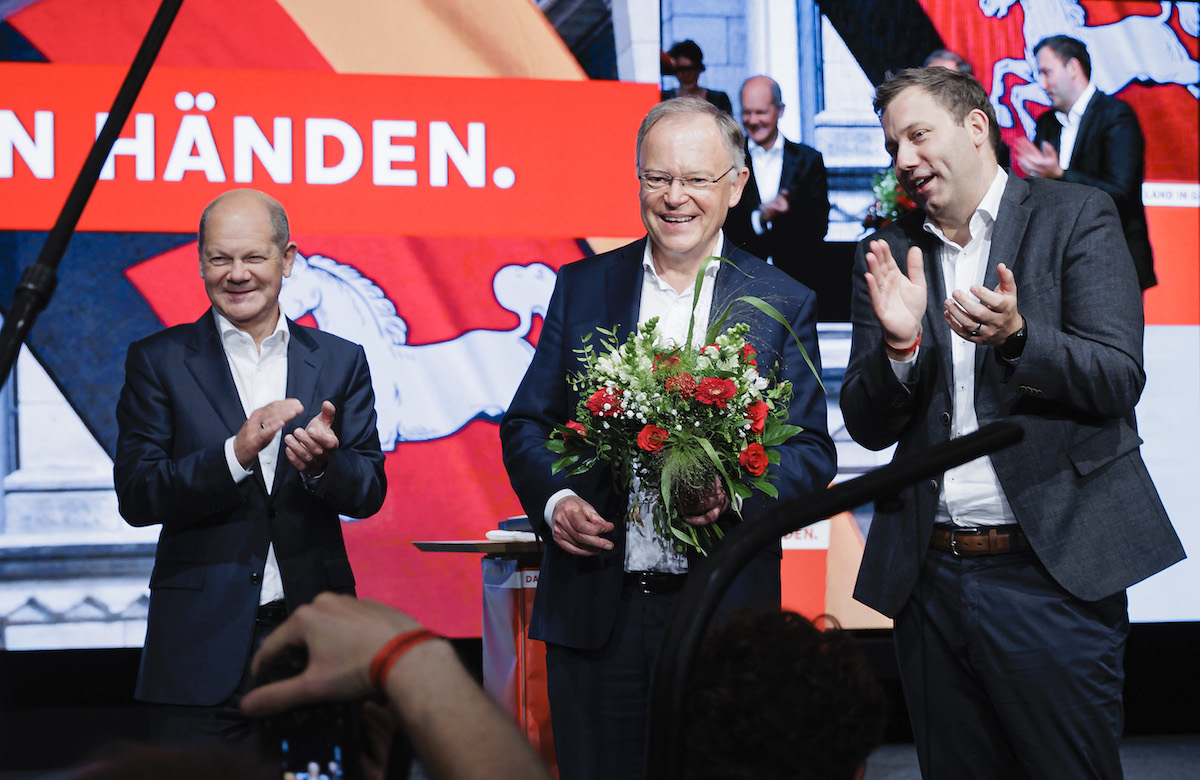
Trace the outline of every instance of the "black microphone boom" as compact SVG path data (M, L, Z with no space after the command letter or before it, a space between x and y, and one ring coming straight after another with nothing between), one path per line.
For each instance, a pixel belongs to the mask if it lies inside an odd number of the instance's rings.
M105 123L87 157L35 263L25 269L15 291L12 305L0 331L0 375L6 381L18 354L20 346L31 330L38 314L47 306L57 284L56 271L95 186L103 166L128 117L181 5L182 0L163 0L115 98Z
M707 577L689 578L666 632L656 667L650 705L648 777L664 780L682 779L686 687L702 640L720 599L741 569L757 552L788 533L870 502L893 498L901 488L1016 443L1024 437L1024 430L1014 422L994 422L971 434L924 450L824 491L778 505L750 523L744 523L731 530L706 564Z

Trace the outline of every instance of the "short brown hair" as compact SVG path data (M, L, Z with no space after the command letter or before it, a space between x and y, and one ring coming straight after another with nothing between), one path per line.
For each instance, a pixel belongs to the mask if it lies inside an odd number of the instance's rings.
M971 75L942 68L908 68L900 71L877 88L874 103L875 112L881 116L890 103L904 90L915 87L921 89L931 96L961 124L972 111L978 109L986 115L989 123L989 137L994 152L998 155L1001 142L1000 130L994 110L982 85Z

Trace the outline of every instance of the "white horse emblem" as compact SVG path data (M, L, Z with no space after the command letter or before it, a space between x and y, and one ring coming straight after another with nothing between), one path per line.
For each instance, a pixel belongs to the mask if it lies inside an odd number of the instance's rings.
M1044 38L1059 34L1069 35L1085 43L1092 60L1092 81L1100 91L1114 95L1134 80L1184 85L1194 97L1200 97L1200 62L1192 58L1168 23L1173 5L1178 9L1180 25L1191 35L1200 35L1200 2L1160 2L1161 13L1155 17L1132 15L1108 25L1087 26L1085 12L1077 0L979 0L979 8L988 18L1003 18L1015 3L1020 2L1023 13L1024 59L1001 58L993 65L991 98L1000 127L1014 127L1013 113L1003 103L1006 75L1016 75L1022 80L1009 91L1009 103L1019 115L1023 129L1032 138L1036 122L1024 106L1027 101L1049 106L1048 98L1039 86L1038 69L1033 47Z
M493 277L493 291L499 305L521 317L518 326L508 331L476 329L448 341L423 345L407 345L407 326L383 291L354 267L320 255L304 257L297 254L290 277L285 279L279 299L286 315L294 320L311 312L320 329L363 345L370 366L382 449L391 452L400 441L422 441L449 436L474 419L497 420L506 411L535 351L526 338L532 326L534 313L544 316L557 274L542 263L503 266Z

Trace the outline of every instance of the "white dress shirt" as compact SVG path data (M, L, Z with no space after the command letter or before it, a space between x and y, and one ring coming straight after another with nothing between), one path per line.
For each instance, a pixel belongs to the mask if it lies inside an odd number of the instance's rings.
M1097 90L1091 82L1087 86L1067 113L1055 111L1055 116L1063 127L1060 138L1059 159L1059 165L1064 171L1069 168L1082 117L1089 103Z
M250 335L238 329L214 309L214 313L224 350L242 406L247 417L255 410L269 403L285 398L287 382L287 348L290 335L285 318L280 314L274 331L262 342L261 352ZM261 605L284 598L282 581L273 543L269 546L259 601ZM257 460L268 494L272 491L278 459L281 455L282 430L277 432L271 442L259 452ZM254 472L241 467L234 453L235 434L226 440L224 450L231 476L239 484Z
M944 475L936 522L968 527L1011 524L1017 522L989 459L985 456L949 470ZM927 218L923 227L941 240L936 252L948 296L956 289L967 293L972 285L982 285L989 259L995 222L1008 176L999 166L992 183L969 222L970 240L962 247L948 239L940 228ZM957 438L977 431L979 424L974 404L976 379L975 364L977 344L950 333L953 380L951 438ZM892 361L893 370L902 382L910 381L914 375L916 352L905 361Z
M759 145L751 139L748 145L760 203L767 203L779 194L783 170L784 142L783 134L777 133L772 146L768 148ZM766 232L766 226L762 224L761 209L755 209L751 214L751 224L757 235Z

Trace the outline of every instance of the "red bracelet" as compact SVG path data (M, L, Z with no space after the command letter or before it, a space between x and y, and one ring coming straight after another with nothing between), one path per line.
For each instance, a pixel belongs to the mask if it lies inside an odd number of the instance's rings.
M909 347L902 350L898 348L893 347L885 341L885 346L890 350L899 356L892 359L902 360L913 354L917 349L921 343L923 334L923 329L919 329L916 341Z
M369 681L373 688L381 693L385 692L385 681L391 669L398 660L412 648L428 640L441 638L437 634L426 628L421 628L400 633L387 642L375 655L369 667Z

